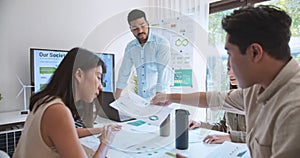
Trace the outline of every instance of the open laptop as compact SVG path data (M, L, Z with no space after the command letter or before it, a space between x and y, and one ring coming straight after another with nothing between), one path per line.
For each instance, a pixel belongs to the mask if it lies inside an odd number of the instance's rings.
M97 112L98 115L102 117L110 119L118 122L122 122L136 119L132 117L127 115L120 115L117 109L114 108L109 105L111 103L115 101L115 98L113 93L111 92L102 92L101 97L101 99L99 101L100 106L98 105L96 106L99 106Z

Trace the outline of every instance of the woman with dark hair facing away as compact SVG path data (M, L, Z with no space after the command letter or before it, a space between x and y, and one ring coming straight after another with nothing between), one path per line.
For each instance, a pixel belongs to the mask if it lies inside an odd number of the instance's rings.
M76 129L73 122L80 119L76 107L76 103L80 101L91 103L99 94L102 88L101 79L102 81L102 75L105 71L105 66L103 61L95 54L87 50L80 48L72 48L67 54L56 70L48 85L41 91L31 96L30 101L30 113L26 120L22 134L13 157L16 158L22 157L27 158L43 157L44 158L62 157L73 158L78 157L82 158L87 156L78 138L92 134L101 133L100 142L101 142L93 157L105 157L108 149L108 145L112 142L115 132L121 129L121 125L109 125L102 128L95 128L90 130L85 128L80 128Z
M209 135L205 137L203 141L210 144L221 144L225 141L230 141L238 143L245 143L246 141L246 124L245 115L226 111L225 112L223 119L219 121L221 122L211 124L206 122L201 122L191 121L190 126L189 124L189 129L200 128L198 127L205 128L220 131L230 133L227 135L223 135L225 134L219 135ZM230 90L234 89L238 89L238 82L232 71L230 67L230 63L228 61L227 66L227 74L230 80ZM224 91L224 95L228 94Z

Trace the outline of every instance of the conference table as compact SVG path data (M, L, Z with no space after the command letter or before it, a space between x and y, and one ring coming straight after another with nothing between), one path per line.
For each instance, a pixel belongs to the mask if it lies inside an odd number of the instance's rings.
M188 149L184 150L176 149L175 144L175 121L174 116L171 115L170 128L170 135L166 137L160 136L159 127L150 124L146 124L140 125L141 120L133 120L121 123L117 122L101 117L97 117L95 121L94 127L99 127L110 124L122 124L122 130L116 133L114 140L110 146L107 154L109 158L170 158L174 158L176 153L179 153L190 158L215 158L236 157L249 158L250 156L249 151L246 144L227 142L223 143L222 145L218 144L207 144L202 141L205 136L215 134L228 134L221 132L202 128L198 128L193 130L189 130L189 144ZM80 139L81 143L84 147L89 156L92 157L93 153L98 147L100 143L99 139L99 135L94 135L86 137Z

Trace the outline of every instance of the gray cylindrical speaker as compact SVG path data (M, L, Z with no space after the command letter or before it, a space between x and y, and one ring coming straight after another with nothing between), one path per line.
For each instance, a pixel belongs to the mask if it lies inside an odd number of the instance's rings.
M176 122L176 149L180 149L183 150L188 148L188 134L189 116L189 112L187 110L181 109L177 109L176 112L175 116Z

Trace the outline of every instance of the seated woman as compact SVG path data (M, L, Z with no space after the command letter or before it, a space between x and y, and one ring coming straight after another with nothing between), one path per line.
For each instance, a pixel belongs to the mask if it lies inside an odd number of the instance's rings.
M198 127L216 130L229 133L229 135L210 135L206 137L205 137L203 141L210 144L221 144L225 141L229 141L241 143L245 143L246 141L246 128L245 115L228 112L225 112L223 119L219 123L209 124L211 123L201 122L191 121L190 125L190 129L198 128ZM228 62L227 74L230 80L230 89L237 89L238 87L238 83L230 67L229 63Z
M120 130L121 126L117 125L111 125L100 128L96 128L91 130L84 128L75 129L74 121L79 120L80 117L76 108L76 105L80 100L90 104L99 94L102 88L101 80L102 78L102 74L105 70L104 62L95 54L87 50L79 48L72 48L67 54L56 70L48 85L41 91L31 96L30 101L30 113L26 120L23 132L19 141L15 152L13 156L14 158L25 157L41 157L45 158L62 157L68 157L72 158L77 157L87 157L87 156L79 140L80 137L97 133L101 133L100 142L101 142L93 157L105 157L108 149L108 145L112 142L116 131Z

